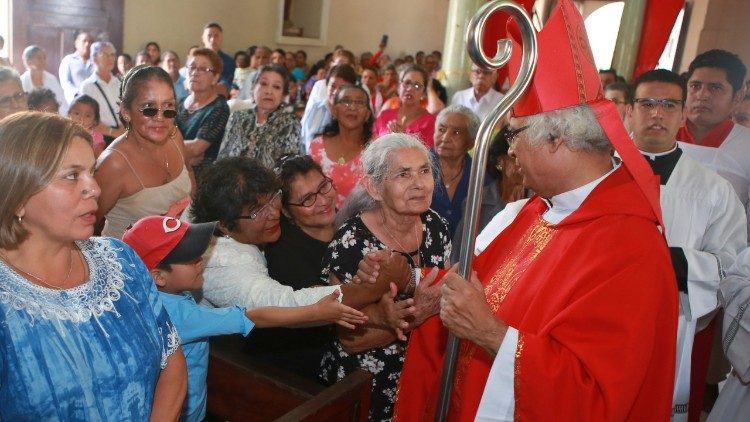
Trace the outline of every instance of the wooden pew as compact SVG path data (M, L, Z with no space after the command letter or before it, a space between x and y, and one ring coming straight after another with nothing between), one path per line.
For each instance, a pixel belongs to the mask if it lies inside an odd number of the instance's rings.
M207 421L366 421L370 404L372 375L363 370L353 373L334 385L328 388L279 369L255 361L241 351L242 336L227 336L212 339L207 381L208 387Z

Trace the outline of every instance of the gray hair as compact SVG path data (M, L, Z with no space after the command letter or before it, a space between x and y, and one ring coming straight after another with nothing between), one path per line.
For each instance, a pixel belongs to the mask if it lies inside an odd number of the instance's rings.
M594 152L611 152L613 147L600 125L592 109L586 104L575 106L538 114L526 117L523 125L528 125L528 137L530 143L539 146L551 138L561 138L569 149L573 151Z
M13 80L20 86L22 86L19 74L13 68L0 66L0 83L5 82L9 80Z
M441 121L447 114L454 113L463 115L467 120L467 127L472 143L476 138L481 121L477 115L469 108L458 104L452 104L440 111L435 120L435 131L436 131Z
M37 54L44 51L45 50L41 47L36 45L30 45L23 50L22 57L23 62L25 66L28 66L28 62Z
M116 49L112 43L108 41L99 41L92 43L90 49L90 53L91 57L95 57L104 49L108 47L112 48L112 49L116 54Z
M374 184L379 187L383 182L390 168L390 157L402 149L417 148L422 152L429 162L434 174L435 165L433 157L425 145L414 135L403 133L390 133L370 142L362 153L361 159L364 176L370 177ZM334 224L336 228L340 227L345 221L362 211L379 208L379 204L360 183L349 195L341 209L337 213Z

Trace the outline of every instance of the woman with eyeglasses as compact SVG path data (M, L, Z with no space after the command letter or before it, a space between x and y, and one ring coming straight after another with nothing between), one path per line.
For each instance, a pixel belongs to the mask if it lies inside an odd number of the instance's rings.
M315 287L295 288L281 283L269 275L264 250L268 245L279 240L281 233L280 217L283 200L282 185L274 173L257 160L246 157L221 158L205 170L191 205L191 214L195 223L218 221L215 241L204 254L204 273L203 297L211 306L222 307L237 305L245 307L276 306L301 306L310 305L338 290L343 303L354 308L361 308L380 299L389 289L389 280L378 280L375 284L354 286L323 286L316 275L307 280L307 284ZM333 197L323 193L327 187L318 185L313 202L321 204L320 208L305 209L307 219L301 212L295 215L304 220L308 230L322 236L326 228L314 227L331 218ZM289 200L308 204L312 192ZM295 253L309 253L304 250L299 250Z
M450 262L451 244L447 224L436 212L430 209L434 185L432 156L422 142L412 135L398 133L386 135L371 142L364 151L362 159L365 174L359 187L351 194L337 220L353 213L335 233L323 262L323 273L332 285L352 285L364 255L381 250L392 251L404 256L412 268L412 288L416 283L416 277L420 267L448 267ZM406 347L406 337L389 326L378 325L370 322L350 332L339 331L338 338L324 356L321 373L326 381L332 383L360 368L373 372L373 384L370 421L390 420ZM411 324L416 326L439 310L440 287L426 278L408 292L407 296L413 294L416 311ZM371 321L377 321L378 308L388 303L383 297L380 302L362 309Z
M418 65L408 65L402 71L398 90L400 102L400 107L382 110L376 120L374 125L373 136L378 137L388 133L406 133L415 135L430 149L433 145L433 140L435 120L435 116L424 109L421 103L426 94L427 72Z
M130 70L122 82L120 115L127 128L126 132L105 149L98 159L96 177L102 191L98 201L97 217L100 223L104 219L102 235L120 238L127 227L146 215L160 215L179 216L189 202L194 183L192 168L186 165L186 154L181 134L175 125L177 113L177 104L171 78L162 68L140 65Z
M84 94L94 98L100 105L100 122L97 128L105 137L105 141L109 143L116 137L122 134L125 130L119 119L119 103L118 98L121 82L119 78L112 73L115 68L117 55L113 44L106 41L98 41L91 44L91 57L95 67L95 72L81 83L77 94Z
M333 237L334 227L336 190L331 180L325 176L320 166L310 156L290 155L279 158L274 169L280 180L282 189L279 239L264 246L264 253L268 267L268 275L282 284L297 290L313 287L321 284L319 277L326 248ZM248 337L246 350L260 360L278 366L316 381L322 357L327 345L333 340L333 332L330 326L299 329L289 329L285 328L256 330Z
M289 74L283 65L269 64L260 67L253 76L252 83L252 89L255 105L252 109L234 111L229 118L219 154L220 158L226 157L243 156L257 159L268 168L273 168L276 159L285 154L299 152L301 126L294 114L283 111L282 101L289 92Z
M351 85L343 87L337 91L332 110L332 121L323 130L322 134L312 140L309 150L309 154L322 168L325 175L332 180L336 187L336 206L341 207L345 199L362 178L363 173L361 159L361 154L372 135L372 128L374 121L369 105L369 96L362 87Z
M179 104L176 123L183 135L188 162L192 165L197 180L200 176L200 172L215 160L220 149L230 111L225 99L216 93L215 86L220 79L223 67L223 62L216 52L206 47L194 50L187 63L187 82L190 93L184 101Z

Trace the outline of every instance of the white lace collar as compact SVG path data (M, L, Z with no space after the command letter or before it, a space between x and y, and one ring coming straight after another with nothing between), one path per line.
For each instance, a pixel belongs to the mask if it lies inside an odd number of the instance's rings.
M39 317L49 320L54 319L65 320L77 323L87 322L92 317L97 318L106 312L113 312L119 316L114 304L120 299L125 277L116 249L106 238L92 238L77 243L90 269L90 276L88 281L71 289L55 290L33 284L0 261L0 302L9 305L16 310L24 310L32 317Z

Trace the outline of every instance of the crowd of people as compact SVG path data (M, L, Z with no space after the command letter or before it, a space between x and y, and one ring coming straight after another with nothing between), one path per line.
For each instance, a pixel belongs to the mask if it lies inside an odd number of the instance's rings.
M447 96L439 51L390 59L385 43L358 56L340 46L319 61L309 64L306 52L254 46L230 56L222 50L224 33L219 23L209 22L182 64L178 53L151 41L133 57L84 31L75 36L75 51L61 59L58 76L48 72L45 49L32 45L23 50L24 74L0 66L0 187L7 195L0 208L0 296L3 382L0 386L0 419L164 419L204 420L209 336L229 334L245 335L245 354L328 386L361 368L373 373L370 420L421 420L434 416L446 332L461 337L450 417L611 420L694 420L703 408L705 392L729 375L708 420L735 420L750 415L747 302L750 295L750 252L746 252L750 191L750 107L745 64L732 52L712 49L697 56L683 75L659 68L636 76L630 85L612 69L578 68L566 86L537 78L495 132L490 144L476 239L474 274L462 279L452 267L459 259L477 131L504 95L496 73L473 64L466 76L472 86ZM572 67L579 44L554 53L545 46L568 37L551 32L583 30L577 19L540 33L539 67ZM709 368L711 354L732 364ZM715 336L725 347L711 351Z

